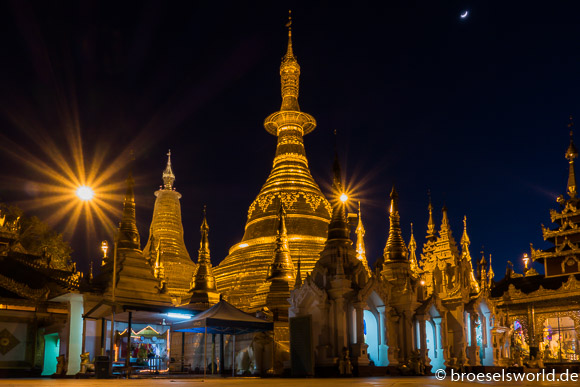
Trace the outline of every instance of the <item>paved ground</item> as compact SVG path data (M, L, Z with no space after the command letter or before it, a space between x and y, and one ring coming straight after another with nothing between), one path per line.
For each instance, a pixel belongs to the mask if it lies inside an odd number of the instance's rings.
M384 378L359 378L337 379L284 379L236 378L209 378L205 380L199 379L139 379L123 380L119 379L111 380L79 379L24 379L0 380L0 386L51 386L92 387L105 386L128 387L166 387L197 386L243 386L259 387L264 386L287 387L293 386L316 387L369 386L411 387L415 386L428 387L451 386L466 386L472 383L459 381L454 382L447 378L441 382L434 377L388 377ZM519 382L486 382L480 383L495 386L511 386L515 385L522 386L579 386L580 382L551 382L547 381L541 382L517 381Z

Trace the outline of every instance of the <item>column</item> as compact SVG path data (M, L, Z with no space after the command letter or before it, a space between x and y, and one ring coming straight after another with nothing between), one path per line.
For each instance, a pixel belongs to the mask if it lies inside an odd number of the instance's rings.
M428 356L427 340L426 331L426 317L427 316L423 315L416 316L419 323L420 347L420 361L422 361L425 366L430 366L430 360Z
M131 346L132 324L132 313L130 310L128 313L128 326L127 331L128 335L127 342L127 348L125 362L126 375L127 379L130 377L130 373L131 365L130 361L131 357Z
M403 313L403 319L404 317L403 326L403 348L404 360L407 365L411 359L414 345L413 342L415 329L413 329L413 312L407 309Z
M83 337L83 320L82 316L84 311L83 304L83 298L82 294L70 293L66 295L69 302L69 329L68 352L68 362L67 375L74 375L80 372L80 367Z
M343 347L347 347L348 343L346 342L345 337L347 335L346 326L346 317L344 307L344 299L341 297L335 300L335 314L336 318L335 322L336 326L336 336L337 340L336 347L336 352L340 355L342 352Z
M385 317L386 310L386 306L380 306L376 308L379 313L379 357L379 364L376 365L385 366L388 364L387 343L387 336L386 315Z
M443 353L446 351L442 350L446 347L445 341L446 337L443 332L442 321L442 317L432 317L433 322L435 323L434 342L434 349L435 355L438 359L440 363L442 363L440 359L441 357L443 361L447 361L448 353Z
M399 354L400 348L398 344L398 340L399 326L400 318L395 310L389 307L389 311L387 317L387 336L388 350L387 352L388 356L389 366L399 366Z
M481 365L480 353L479 349L480 349L477 343L477 327L476 322L479 320L478 313L472 310L469 314L469 326L471 341L469 348L469 366L477 366Z
M368 365L369 363L367 352L368 345L364 341L364 306L367 305L363 302L358 302L353 304L355 311L356 316L355 320L356 334L356 344L351 346L353 351L352 355L356 358L359 365Z
M321 321L320 322L320 336L317 348L318 349L317 354L319 361L323 361L331 357L330 351L331 345L331 338L334 332L332 323L333 319L333 313L329 303L324 299L320 304ZM316 336L315 334L314 340L316 340Z

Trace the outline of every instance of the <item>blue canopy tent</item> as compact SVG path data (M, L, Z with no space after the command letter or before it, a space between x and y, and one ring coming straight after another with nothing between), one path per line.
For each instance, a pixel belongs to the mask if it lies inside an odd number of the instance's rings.
M233 359L232 364L232 375L235 371L235 335L249 333L267 331L273 331L274 327L273 322L269 322L255 317L240 310L222 299L221 301L209 309L197 315L191 320L173 324L173 332L183 332L204 333L205 337L204 354L204 378L206 374L207 363L206 359L207 333L218 334L228 334L234 336L234 341L232 355Z

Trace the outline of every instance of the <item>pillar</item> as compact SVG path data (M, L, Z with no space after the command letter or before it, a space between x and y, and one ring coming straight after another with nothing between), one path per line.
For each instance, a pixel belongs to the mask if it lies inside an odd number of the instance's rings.
M336 332L337 341L336 346L337 346L336 350L338 355L342 354L342 349L348 346L346 335L348 334L346 324L346 314L344 308L344 299L341 297L335 300Z
M219 357L220 361L219 370L220 374L225 375L225 355L224 338L224 334L220 334L220 353Z
M417 315L417 319L419 323L420 347L420 359L426 367L430 365L430 359L428 356L427 340L426 327L426 315Z
M387 352L388 356L389 366L399 366L399 356L398 356L400 349L399 344L398 346L399 322L400 318L395 310L389 307L387 322L387 336L388 350Z
M131 363L130 364L131 356L131 345L132 323L132 313L130 310L128 313L128 326L127 331L128 335L127 342L127 348L125 362L126 375L127 379L128 379L130 375Z
M480 353L479 349L480 349L477 343L477 328L476 321L478 321L478 313L474 311L469 312L469 325L468 327L471 339L471 342L467 352L468 353L469 363L470 366L477 366L481 365Z
M379 313L379 345L379 364L376 365L384 366L388 366L388 357L387 350L388 352L387 341L387 336L386 315L385 317L386 310L386 306L380 306L376 308Z
M82 294L70 293L65 295L69 303L69 329L68 352L68 359L67 375L74 375L80 372L80 365L81 361L80 356L82 351L83 333L83 320L82 316L84 311L83 304L83 298Z
M365 302L358 302L353 305L355 309L355 313L356 343L351 346L353 351L352 356L356 358L359 365L368 365L369 363L367 352L368 345L364 341L364 310Z

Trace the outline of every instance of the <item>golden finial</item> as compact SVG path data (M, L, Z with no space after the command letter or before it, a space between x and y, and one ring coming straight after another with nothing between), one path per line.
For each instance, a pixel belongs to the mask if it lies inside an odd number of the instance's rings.
M448 231L449 229L449 222L447 212L447 208L445 204L444 205L442 208L442 220L441 231L444 232Z
M418 265L416 254L416 249L417 245L414 237L413 228L413 223L410 223L411 229L411 235L409 243L409 251L410 255L409 256L410 268L413 272L417 272L419 268Z
M570 144L566 152L565 156L569 163L569 174L567 188L568 194L571 198L575 198L577 193L577 189L575 176L574 165L574 159L578 157L578 153L573 141L573 132L572 128L574 124L573 121L573 116L570 115L570 121L568 127L570 130Z
M175 180L175 175L173 174L171 160L171 151L169 150L167 154L168 158L166 168L163 173L162 176L164 184L164 188L170 190L173 188L173 184Z
M388 239L384 251L384 261L403 260L407 258L408 251L402 236L402 232L400 226L400 216L398 210L398 194L394 186L390 195L391 200L390 209L390 223Z
M431 193L429 188L428 191L428 202L429 200L428 208L429 216L427 228L427 239L435 237L435 226L433 218L433 208L431 198Z
M528 269L528 265L530 260L528 254L526 253L524 253L523 258L523 260L526 272Z
M288 28L288 36L291 37L291 27L292 23L291 10L289 10L288 13L288 21L285 26Z
M464 215L463 224L464 222L464 228L462 237L460 242L462 245L466 245L469 246L470 242L470 240L467 233L467 228L466 224L467 220L466 215Z
M199 254L201 258L202 254L204 258L207 257L209 258L210 251L209 246L209 240L208 236L209 232L209 226L207 221L206 212L206 205L204 205L203 210L203 218L202 223L200 228L201 236Z
M364 241L365 230L362 222L362 218L360 201L358 201L358 222L356 230L355 230L357 238L356 243L356 253L357 253L356 257L360 260L370 276L370 272L371 273L366 256L366 250L365 246Z

